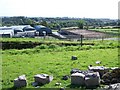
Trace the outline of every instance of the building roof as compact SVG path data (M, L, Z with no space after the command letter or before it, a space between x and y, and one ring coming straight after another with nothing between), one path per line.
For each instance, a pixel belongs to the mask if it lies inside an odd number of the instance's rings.
M42 28L46 28L46 27L41 25L37 25L33 27L37 30L38 30Z
M10 30L0 30L0 34L9 34L14 33L12 29Z
M27 26L23 28L23 31L32 31L36 29L30 26Z

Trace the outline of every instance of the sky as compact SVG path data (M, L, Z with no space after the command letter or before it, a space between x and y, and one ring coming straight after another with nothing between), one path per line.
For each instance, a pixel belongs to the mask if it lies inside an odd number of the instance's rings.
M118 17L118 4L119 0L0 0L0 16L19 16L36 17L68 17L85 18L104 18L117 19Z

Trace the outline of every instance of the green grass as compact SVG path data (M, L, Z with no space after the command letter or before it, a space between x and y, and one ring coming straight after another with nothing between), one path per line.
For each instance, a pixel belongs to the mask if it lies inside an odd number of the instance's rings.
M120 32L120 30L119 29L115 29L111 28L107 29L103 28L104 29L89 29L92 30L103 32L108 33L119 34Z
M30 42L28 41L34 42L36 42L47 41L45 42L50 41L48 42L52 41L57 42L55 41L60 41L60 40L50 37L48 38L47 36L45 39L42 37L40 38L0 38L0 41L9 41L20 42L24 42L22 41L26 42Z
M62 80L61 79L63 75L70 75L70 70L73 68L77 68L83 70L87 70L88 65L90 65L91 64L96 66L95 62L98 60L102 62L101 65L108 67L114 67L119 66L118 59L118 48L114 47L115 48L108 48L100 49L100 47L97 47L85 46L81 48L80 46L72 46L64 47L66 46L60 47L56 45L46 46L42 45L44 46L39 46L33 49L29 49L17 50L14 49L10 50L6 50L2 51L2 78L3 82L2 84L3 88L9 88L13 87L13 80L20 75L21 75L25 74L27 78L28 84L26 88L34 88L31 84L33 81L34 83L34 75L44 73L51 75L53 75L54 78L52 82L41 87L42 88L55 88L64 87L69 88L71 87L70 83L70 79L66 81ZM71 58L72 55L74 55L78 57L78 60L72 61ZM62 85L60 86L55 86L55 83L58 82L62 83Z

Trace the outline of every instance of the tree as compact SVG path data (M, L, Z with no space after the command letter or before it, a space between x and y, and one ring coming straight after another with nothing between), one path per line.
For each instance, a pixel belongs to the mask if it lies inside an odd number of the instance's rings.
M48 27L48 24L44 19L40 24L44 26Z
M84 23L84 22L85 21L81 20L77 22L77 24L79 28L79 29L83 29Z

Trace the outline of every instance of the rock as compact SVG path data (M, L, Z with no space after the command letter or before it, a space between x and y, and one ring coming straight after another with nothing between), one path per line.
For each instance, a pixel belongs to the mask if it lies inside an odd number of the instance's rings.
M59 82L55 83L55 86L60 86L61 84L62 83L57 83Z
M77 73L78 72L79 73L83 72L81 70L77 69L72 69L70 72L70 74Z
M101 61L96 61L96 64L101 64Z
M73 73L71 76L71 84L76 85L80 85L81 86L85 85L85 80L84 82L85 75L81 73Z
M87 66L90 67L92 67L92 65Z
M77 60L77 56L73 56L72 55L71 60Z
M100 85L100 76L98 72L93 72L95 73L90 73L86 74L85 79L85 84L87 88L93 88Z
M117 84L113 84L105 86L102 90L120 90L120 83L115 83Z
M62 80L68 80L70 78L68 77L70 76L66 75L62 77Z
M26 79L25 75L22 75L17 78L20 80L26 80Z
M112 78L111 74L112 73L109 72L105 73L102 77L102 79L107 79L111 80Z
M43 85L48 83L52 81L53 80L53 76L50 76L46 74L38 74L34 76L34 78L35 82L36 82Z
M116 68L114 69L110 72L105 73L102 77L102 78L104 82L104 84L111 84L120 83L120 68Z
M111 70L114 70L120 68L118 67L112 67Z
M100 66L91 66L93 67L89 66L88 67L88 68L90 71L99 72L101 78L103 75L104 74L107 72L109 72L110 69L106 67Z
M18 88L27 86L27 81L25 75L22 75L18 77L19 78L14 79L14 87Z
M34 82L33 81L32 86L34 86L35 87L40 85L36 82Z
M65 90L65 88L61 87L60 90Z
M119 78L120 78L120 68L117 68L113 69L111 73L112 75L112 77Z
M119 80L116 78L112 78L111 83L112 84L119 83Z
M40 88L40 86L36 86L35 88Z

